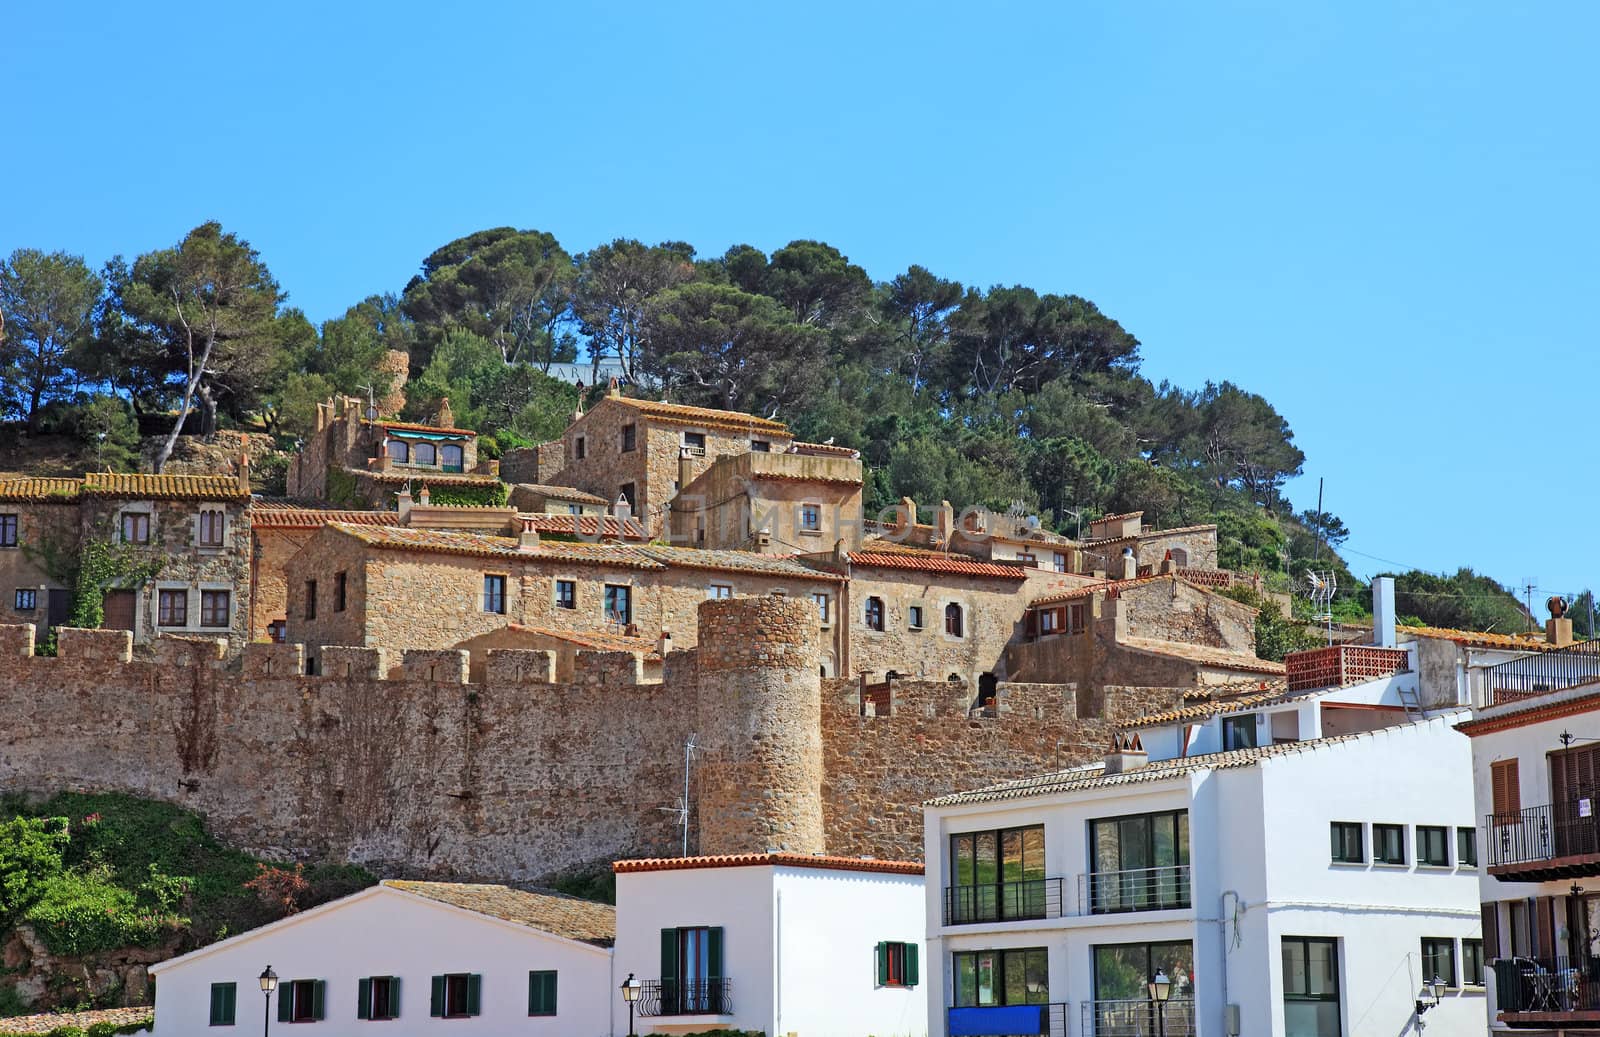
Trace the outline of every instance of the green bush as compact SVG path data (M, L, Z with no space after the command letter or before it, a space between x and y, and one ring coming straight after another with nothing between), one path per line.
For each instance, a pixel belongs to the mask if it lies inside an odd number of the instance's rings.
M90 1025L87 1029L87 1037L115 1037L118 1031L118 1027L114 1024L102 1021Z
M160 908L138 892L115 884L106 870L87 873L65 872L45 881L42 893L24 917L54 954L76 957L121 947L153 945L188 921Z
M73 1025L61 1025L49 1031L48 1037L86 1037L86 1032L83 1028Z

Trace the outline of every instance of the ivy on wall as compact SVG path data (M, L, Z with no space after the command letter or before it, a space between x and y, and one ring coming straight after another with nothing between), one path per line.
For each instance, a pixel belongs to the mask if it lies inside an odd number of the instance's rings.
M107 589L134 587L157 576L164 566L164 558L149 558L132 545L113 541L102 529L98 534L81 541L54 533L47 534L37 543L22 546L24 554L41 567L53 582L72 588L72 601L66 625L77 628L96 629L104 622L104 594ZM39 647L40 654L54 654L54 630Z
M332 503L343 507L358 508L366 508L366 501L360 496L356 476L341 467L330 466L326 473L326 497Z
M498 507L505 506L509 500L509 486L501 482L480 486L449 486L436 490L429 488L430 504L449 506L477 506Z

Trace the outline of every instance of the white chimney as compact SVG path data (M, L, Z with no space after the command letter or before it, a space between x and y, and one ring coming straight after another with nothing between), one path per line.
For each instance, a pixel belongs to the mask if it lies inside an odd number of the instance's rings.
M1113 736L1110 750L1104 759L1104 774L1118 774L1145 766L1148 762L1148 754L1143 748L1139 737L1136 733L1129 737Z
M1123 547L1120 561L1121 565L1121 575L1123 579L1135 579L1138 574L1138 566L1137 557L1132 547Z
M669 630L663 628L659 636L657 651L659 656L664 660L672 649L672 636Z
M620 522L626 522L631 518L632 514L631 507L625 495L619 493L619 495L614 504L613 512L616 519Z
M1380 647L1396 647L1397 643L1395 625L1395 601L1394 582L1392 577L1381 576L1374 578L1372 585L1373 635L1373 645Z

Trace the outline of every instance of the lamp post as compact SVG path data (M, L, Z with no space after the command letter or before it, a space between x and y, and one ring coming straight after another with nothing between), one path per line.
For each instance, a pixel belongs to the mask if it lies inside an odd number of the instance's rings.
M1159 970L1148 984L1148 989L1151 1000L1156 1004L1159 1037L1165 1037L1165 1024L1164 1019L1165 1007L1170 997L1171 989L1170 981L1163 971Z
M269 964L259 976L259 984L264 996L264 1026L263 1031L264 1037L268 1034L270 1023L270 1008L272 995L278 984L278 977Z
M1431 981L1425 981L1416 1001L1416 1014L1421 1027L1421 1016L1441 1003L1442 995L1445 988L1445 984L1441 977L1436 975Z
M642 983L636 979L634 974L630 972L620 988L624 1001L628 1004L629 1016L629 1037L635 1037L634 1020L635 1005L641 993Z

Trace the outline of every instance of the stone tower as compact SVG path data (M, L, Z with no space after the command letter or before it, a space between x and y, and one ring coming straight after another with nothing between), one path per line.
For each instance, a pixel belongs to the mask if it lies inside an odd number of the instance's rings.
M821 696L818 614L811 603L777 596L708 600L699 606L697 725L703 751L694 770L700 854L758 853L773 849L809 853L823 851Z

